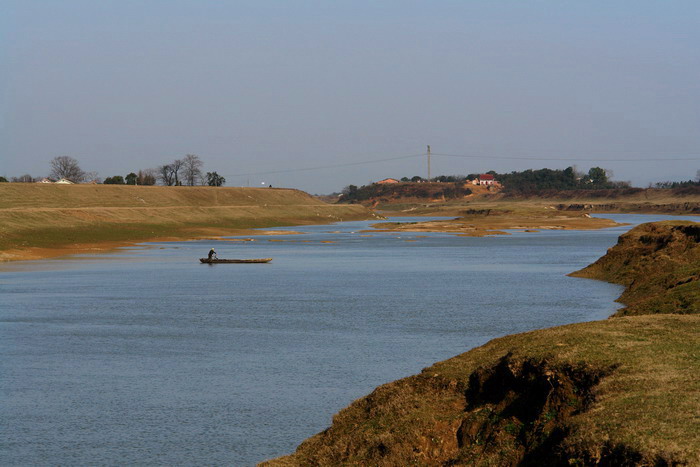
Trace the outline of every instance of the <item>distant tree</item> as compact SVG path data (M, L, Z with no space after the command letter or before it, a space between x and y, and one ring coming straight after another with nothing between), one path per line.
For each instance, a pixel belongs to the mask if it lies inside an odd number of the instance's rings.
M403 177L399 180L402 182L408 182L411 180L407 177Z
M123 177L119 175L117 175L112 177L108 177L104 180L104 184L115 184L124 185L125 181Z
M137 174L133 172L132 172L125 176L125 183L128 185L136 185L138 178Z
M210 186L214 186L218 187L224 185L226 181L224 177L219 175L218 174L218 173L214 171L215 172L207 172L206 174L207 184Z
M97 183L101 183L102 181L100 177L99 176L98 172L94 171L90 171L92 172L87 172L86 171L84 180L87 181Z
M50 177L58 179L64 178L75 183L79 183L85 180L86 173L81 169L77 160L68 156L59 156L52 159Z
M187 154L182 161L183 178L186 185L191 186L196 185L201 178L202 174L201 168L203 163L197 155L191 154Z
M16 183L30 183L34 182L34 178L29 174L25 174L18 177L13 177L11 178L11 182Z
M173 177L174 185L178 186L182 184L179 175L181 171L183 168L183 160L179 159L175 159L170 165L172 171Z
M411 178L412 183L413 182L419 182L423 181L423 178L419 176L415 176Z
M158 170L158 178L161 183L166 186L171 186L175 184L175 174L171 165L167 164L158 167L157 172Z
M8 182L7 178L6 178L2 176L0 176L0 183L6 183Z
M183 169L184 161L180 159L177 159L169 164L163 165L158 167L157 171L159 180L163 185L168 186L178 186L182 184L180 178L180 174Z
M157 169L144 169L139 171L137 175L137 185L150 186L155 185L157 180Z
M601 186L607 184L608 180L608 176L605 169L598 167L589 168L588 177L593 185Z
M342 191L343 196L347 198L351 198L355 196L358 190L358 187L354 185L347 185Z

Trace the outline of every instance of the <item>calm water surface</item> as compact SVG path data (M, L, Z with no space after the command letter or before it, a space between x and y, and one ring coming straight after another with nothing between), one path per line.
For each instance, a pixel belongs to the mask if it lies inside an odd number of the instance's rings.
M556 231L481 238L456 237L444 234L361 233L369 223L355 222L326 226L294 227L304 235L258 237L252 242L210 241L155 243L109 253L0 265L0 461L1 465L150 464L190 465L194 464L247 465L292 451L301 440L329 426L332 414L378 385L419 371L424 367L467 350L497 336L561 324L606 318L620 305L613 302L622 290L616 285L564 276L599 258L628 227L591 231ZM269 265L202 265L196 260L214 246L222 257L275 257ZM636 224L670 216L608 215L604 216Z

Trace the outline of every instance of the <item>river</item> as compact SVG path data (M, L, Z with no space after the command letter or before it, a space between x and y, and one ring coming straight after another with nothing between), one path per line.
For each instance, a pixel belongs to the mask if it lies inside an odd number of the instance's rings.
M329 426L332 414L381 384L408 375L502 335L558 325L606 318L621 305L614 302L623 289L617 285L565 276L599 258L629 226L593 231L547 231L478 238L436 233L367 233L368 221L292 228L301 235L259 236L246 242L210 241L148 243L105 253L0 265L0 465L155 465L248 465L290 452L305 438ZM274 257L270 264L204 266L197 261L213 246L221 257ZM674 217L615 214L601 216L633 224Z

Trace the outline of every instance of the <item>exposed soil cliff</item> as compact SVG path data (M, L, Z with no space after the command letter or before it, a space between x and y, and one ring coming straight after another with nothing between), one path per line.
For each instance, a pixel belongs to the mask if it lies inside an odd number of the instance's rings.
M619 300L628 306L618 312L617 315L656 313L700 313L700 224L683 222L661 222L641 225L620 237L617 244L609 250L607 254L591 265L571 275L603 280L624 285L626 289Z
M700 410L700 358L700 315L652 314L564 326L494 339L485 345L423 370L420 374L382 386L335 415L331 427L301 443L294 454L265 463L268 465L700 465L700 432L696 429ZM677 300L693 296L700 259L696 254L700 235L698 223L663 223L639 226L621 238L602 260L591 266L588 277L603 276L595 271L607 271L605 277L627 285L629 297L652 297L673 282ZM677 277L691 278L684 284L677 284ZM697 312L697 307L682 309L684 313Z

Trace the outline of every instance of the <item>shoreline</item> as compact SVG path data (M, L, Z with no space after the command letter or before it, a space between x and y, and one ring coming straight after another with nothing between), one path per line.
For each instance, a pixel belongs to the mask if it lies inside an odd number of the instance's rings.
M33 261L58 258L94 252L104 252L113 251L117 249L147 243L179 241L183 242L204 240L238 242L243 241L251 241L244 239L229 239L224 237L237 236L261 236L284 235L297 235L303 233L290 230L278 231L268 230L264 227L260 230L250 229L218 230L220 235L208 234L185 236L160 236L146 239L119 241L109 241L89 243L81 243L64 246L48 247L31 247L24 249L13 249L0 251L0 264L21 261Z
M385 222L372 225L376 232L438 232L451 233L459 236L478 237L494 235L509 235L505 230L515 230L527 232L537 232L541 230L595 230L622 226L627 224L617 222L611 219L592 217L587 213L568 214L544 209L511 210L499 209L481 209L479 210L462 210L461 216L453 219L445 220L410 222Z
M444 232L467 237L478 237L510 234L499 229L517 230L536 233L540 230L593 230L628 225L605 219L580 217L575 218L570 216L563 221L557 218L553 224L546 225L541 218L534 217L530 219L519 218L517 223L510 219L516 219L507 215L499 221L500 227L490 227L479 224L480 220L469 220L459 219L413 223L392 222L373 224L371 230L363 230L362 233L397 232ZM229 229L206 226L190 227L183 230L197 230L198 234L168 235L161 235L139 239L116 241L107 240L99 242L80 242L63 246L17 248L0 251L0 262L31 261L95 252L112 251L116 249L139 244L172 241L190 241L211 239L217 241L241 241L239 240L222 238L232 236L256 236L301 234L292 230L276 231L264 230L270 227ZM291 227L302 225L322 225L343 222L342 218L331 221L312 223L306 222L296 223L290 218L290 223L280 227ZM385 225L396 225L397 228L380 228ZM576 225L565 225L573 220Z
M362 206L347 206L323 204L308 194L294 189L191 187L152 187L108 185L69 185L0 184L0 212L3 218L0 228L0 262L44 259L93 251L105 251L138 243L177 240L186 241L237 235L260 234L267 228L311 224L325 224L347 220L378 220L383 218Z
M700 327L700 280L696 274L700 259L700 223L693 221L665 221L641 224L619 237L618 242L593 264L567 275L605 281L626 287L617 301L626 306L606 319L571 324L504 336L423 369L420 373L383 384L335 414L329 427L301 442L293 453L260 462L261 466L339 465L343 464L403 465L415 464L456 465L564 465L688 465L700 461L700 435L694 430L698 401L700 361L686 358L697 352Z

